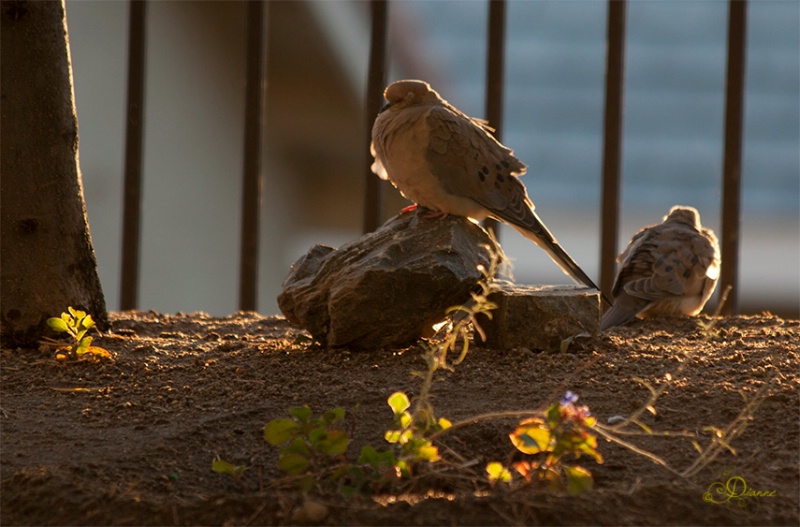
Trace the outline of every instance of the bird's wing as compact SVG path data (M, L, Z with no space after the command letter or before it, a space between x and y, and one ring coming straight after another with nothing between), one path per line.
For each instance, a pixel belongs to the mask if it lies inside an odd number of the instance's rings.
M488 133L485 123L468 117L454 108L447 106L436 106L431 109L427 117L430 134L426 155L433 174L448 193L472 199L486 209L491 215L509 223L524 226L529 222L530 211L533 207L518 176L525 173L526 166L513 155L513 151L502 145Z
M622 265L617 277L614 291L615 295L622 290L629 295L646 300L655 301L690 295L696 295L702 290L707 271L712 262L714 251L709 241L694 229L683 225L678 225L666 222L636 235L621 259Z

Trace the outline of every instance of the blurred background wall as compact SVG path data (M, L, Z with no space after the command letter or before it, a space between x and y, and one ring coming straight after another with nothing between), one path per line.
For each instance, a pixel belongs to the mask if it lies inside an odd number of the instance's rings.
M243 139L245 2L152 1L148 6L148 19L140 308L165 312L202 311L221 316L236 311ZM267 132L264 145L265 211L262 225L259 312L277 314L276 296L291 263L317 242L337 246L360 236L363 199L364 94L369 41L368 3L359 0L304 1L269 1ZM674 203L697 206L707 227L720 230L727 2L679 2L656 0L629 3L627 45L621 245L642 226L658 222ZM598 276L600 194L606 2L508 0L504 142L530 167L523 179L544 221L590 276ZM749 4L744 146L740 300L742 312L770 311L797 318L800 301L800 2L760 0ZM67 11L79 123L81 166L94 245L109 309L118 309L121 235L128 3L67 0ZM487 4L483 1L390 2L390 81L406 77L427 79L446 99L470 115L482 117ZM509 229L502 229L501 240L514 265L515 280L524 283L570 283L544 253ZM405 202L386 184L386 218L394 215Z

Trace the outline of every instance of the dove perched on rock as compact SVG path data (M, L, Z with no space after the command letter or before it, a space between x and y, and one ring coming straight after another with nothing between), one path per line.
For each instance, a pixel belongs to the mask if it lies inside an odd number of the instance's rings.
M712 230L701 226L699 212L691 207L673 206L662 223L642 228L631 240L628 246L618 257L618 270L612 290L615 303L604 315L601 321L601 331L625 323L636 317L653 316L696 315L701 311L715 289L719 277L720 263L720 253L717 239Z
M371 151L375 158L372 170L383 179L388 179L408 199L420 206L435 212L464 216L478 221L491 217L509 224L546 251L567 275L591 288L599 289L589 277L559 244L534 211L534 206L518 176L524 175L527 167L507 148L492 136L493 129L484 121L467 116L446 101L423 80L400 80L389 85L383 94L387 102L378 115L373 126Z

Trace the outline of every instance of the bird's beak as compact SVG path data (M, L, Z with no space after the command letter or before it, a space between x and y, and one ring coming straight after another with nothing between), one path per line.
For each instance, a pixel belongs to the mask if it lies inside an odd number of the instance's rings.
M382 113L392 106L392 104L391 103L387 103L379 110L378 114Z

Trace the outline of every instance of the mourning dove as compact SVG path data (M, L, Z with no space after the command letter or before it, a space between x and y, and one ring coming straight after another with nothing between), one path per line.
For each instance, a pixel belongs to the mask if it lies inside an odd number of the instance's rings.
M380 111L373 126L371 151L375 159L372 170L383 179L388 179L406 198L431 211L464 216L478 221L491 217L509 224L546 251L567 275L591 288L599 289L589 277L559 244L534 211L534 206L518 176L523 175L528 167L513 155L513 151L500 143L491 135L492 129L484 121L467 116L446 101L423 80L400 80L386 87L384 96L388 103Z
M619 267L612 290L615 301L613 307L606 312L601 321L601 331L638 317L651 316L696 315L701 311L713 292L719 277L720 257L718 242L712 230L701 226L699 213L696 209L679 205L672 208L662 223L642 228L631 240L628 246L618 257Z

